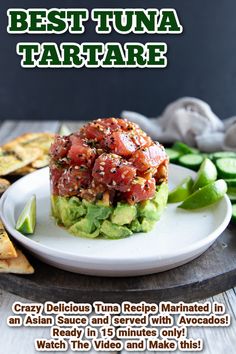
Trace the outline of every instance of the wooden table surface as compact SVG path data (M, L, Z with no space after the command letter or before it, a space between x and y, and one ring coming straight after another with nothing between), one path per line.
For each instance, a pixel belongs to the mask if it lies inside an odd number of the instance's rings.
M29 300L11 294L0 289L0 353L9 354L32 354L37 352L34 349L34 339L42 337L49 338L49 330L45 328L9 328L6 324L6 319L11 313L11 307L14 301L29 302ZM231 316L231 326L226 328L222 327L214 328L197 328L193 327L189 329L189 337L196 338L202 338L204 342L204 349L201 353L208 354L226 354L236 353L235 345L236 337L236 288L233 288L225 292L212 297L206 300L211 301L209 302L217 301L224 304L226 308L226 312ZM0 126L0 144L1 144L22 133L32 131L49 131L53 132L58 131L60 124L59 122L23 122L5 121ZM66 353L73 353L71 350Z

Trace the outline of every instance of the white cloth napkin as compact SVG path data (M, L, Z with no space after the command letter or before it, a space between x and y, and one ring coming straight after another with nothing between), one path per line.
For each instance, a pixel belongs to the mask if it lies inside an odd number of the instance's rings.
M162 115L156 118L148 118L138 113L129 111L122 111L121 116L136 123L154 139L158 140L163 143L170 143L179 140L184 142L192 146L197 146L201 151L210 152L221 150L227 150L236 151L236 117L234 117L221 121L213 112L208 104L202 100L190 97L184 97L175 101L167 106Z

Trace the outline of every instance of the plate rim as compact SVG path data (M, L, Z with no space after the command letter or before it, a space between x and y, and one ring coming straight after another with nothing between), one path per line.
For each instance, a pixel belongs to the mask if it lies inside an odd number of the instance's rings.
M30 250L37 252L43 252L47 256L53 255L55 257L66 260L70 257L70 261L78 261L82 263L100 263L102 259L103 265L114 265L114 258L101 258L79 255L69 252L58 250L33 240L28 237L23 235L11 226L4 214L4 206L8 196L11 191L17 184L22 183L22 180L27 179L34 174L42 174L50 168L46 167L33 172L21 178L15 182L5 191L0 200L0 216L3 223L9 233L21 244ZM227 227L231 219L232 205L227 195L225 195L222 200L224 200L226 204L226 212L222 223L212 232L206 237L194 243L193 244L171 252L161 253L161 259L158 255L146 256L142 258L129 258L115 259L116 264L126 262L126 265L133 265L138 263L136 262L145 262L152 263L156 261L160 261L164 262L167 258L171 258L175 259L179 257L183 257L187 254L198 251L201 249L208 248ZM174 167L181 170L185 170L189 172L193 175L195 172L184 167L173 164L169 164ZM107 240L109 243L111 240Z

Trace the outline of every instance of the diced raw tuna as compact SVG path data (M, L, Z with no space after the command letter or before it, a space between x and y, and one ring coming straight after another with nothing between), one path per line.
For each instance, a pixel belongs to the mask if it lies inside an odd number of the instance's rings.
M106 154L104 153L97 158L94 165L93 169L92 174L95 180L106 185L110 188L120 191L125 191L128 189L136 175L136 169L130 164L119 156L115 154Z
M147 180L141 177L137 177L133 182L130 187L128 191L125 193L125 197L130 204L133 204L141 201L150 199L154 197L156 186L155 180L156 179L152 178L149 180Z

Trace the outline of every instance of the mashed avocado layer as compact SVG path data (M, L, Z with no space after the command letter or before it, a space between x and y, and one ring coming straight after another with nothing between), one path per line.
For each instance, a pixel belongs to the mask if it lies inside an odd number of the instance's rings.
M158 186L153 199L141 202L134 205L130 205L126 203L119 202L115 207L103 205L101 201L95 203L89 203L88 201L75 197L65 198L67 197L53 196L51 198L51 202L52 214L58 224L65 227L68 231L74 235L89 238L95 238L99 236L111 239L117 239L129 236L133 233L142 232L147 232L151 230L155 224L160 218L166 206L168 197L168 187L167 183L163 183Z

